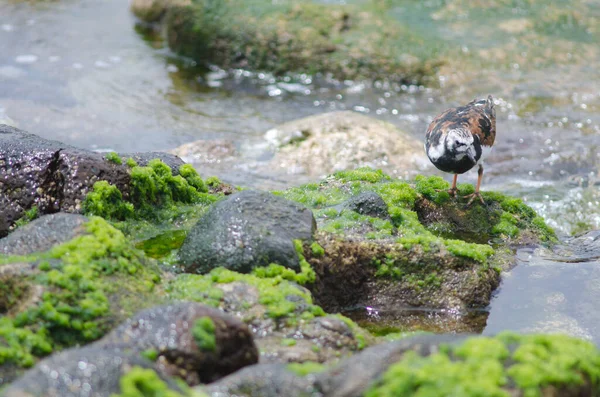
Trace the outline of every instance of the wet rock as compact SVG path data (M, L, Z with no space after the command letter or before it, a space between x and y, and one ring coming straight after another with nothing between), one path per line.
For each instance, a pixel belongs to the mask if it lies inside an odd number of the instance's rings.
M274 157L264 168L265 170L282 169L291 174L304 174L318 177L338 171L366 166L392 171L401 171L422 169L429 166L423 161L421 142L389 123L349 111L339 111L312 116L283 124L265 133L265 138L279 149Z
M204 165L225 162L232 162L237 154L234 143L228 140L200 140L184 144L170 151L174 155L180 157L189 163L199 164Z
M322 396L314 386L314 379L311 377L301 377L290 371L280 364L262 364L245 368L217 382L211 384L202 390L212 396L274 397L284 396L291 397L299 397Z
M186 5L192 2L189 0L131 0L131 10L135 16L141 19L142 21L151 23L159 21L165 14L168 8L177 5Z
M387 205L380 195L374 192L364 192L350 198L345 204L345 208L349 210L354 211L360 214L383 219L388 219L390 218Z
M183 160L177 156L173 154L162 152L137 152L135 153L118 153L118 155L124 164L130 158L136 162L138 166L147 166L150 161L154 159L159 159L170 167L172 171L173 175L178 175L180 166L186 164Z
M70 349L43 360L8 387L3 393L3 397L78 397L85 396L108 397L121 392L120 381L122 376L126 374L133 368L153 368L151 362L137 354L133 354L122 349L100 346L91 346L87 347ZM160 377L171 390L182 392L179 386L172 380L166 377Z
M218 310L193 302L183 302L166 306L160 306L145 310L128 320L97 343L104 346L120 346L139 354L151 355L155 362L155 368L161 373L182 378L190 385L212 382L243 367L258 362L258 353L250 332L247 326L237 319Z
M238 0L220 4L216 9L211 1L199 0L186 7L173 7L168 11L165 21L168 42L171 49L198 62L216 65L224 69L239 68L264 71L278 75L303 73L330 75L339 80L381 79L386 81L419 83L434 73L439 63L439 55L431 52L418 32L408 29L389 15L385 6L364 3L352 5L309 3L299 3L292 6L281 4L274 6L271 0L252 1L252 4ZM391 38L402 36L402 50L398 48L397 40ZM409 49L413 47L419 49L418 55Z
M276 263L295 270L300 270L299 260L293 243L294 239L309 240L316 228L312 212L300 205L266 192L244 191L230 196L229 198L214 205L209 210L190 231L179 253L180 259L187 272L205 273L216 267L222 266L239 272L246 273L257 267Z
M89 220L84 216L75 214L61 213L45 215L19 228L5 238L0 239L0 253L7 255L27 255L36 252L41 252L46 251L54 246L65 242L85 233L84 224Z
M0 186L0 236L6 235L10 227L31 207L37 206L40 214L63 212L79 212L80 203L96 181L105 180L116 186L123 192L128 193L129 175L125 166L120 166L107 161L102 154L76 148L54 141L50 141L24 131L4 125L0 125L0 174L4 176Z
M349 320L337 315L326 315L321 308L313 304L308 290L293 283L275 278L262 279L252 275L239 275L232 280L233 273L218 269L206 275L181 275L167 286L171 299L181 299L186 297L215 306L245 322L252 331L255 342L261 353L260 363L283 363L312 361L321 363L334 362L359 350L372 341L371 337Z
M439 345L458 342L464 340L466 336L446 335L429 335L415 337L390 343L386 343L371 347L347 359L335 367L318 375L316 383L318 388L324 395L334 397L361 397L373 383L377 379L393 364L398 361L409 351L413 351L423 357L439 351Z
M413 395L432 393L436 395L464 394L483 395L509 395L513 396L530 395L594 396L599 383L596 364L600 361L600 353L594 345L588 342L561 335L522 335L504 333L492 338L445 335L422 336L372 347L346 360L338 366L317 375L316 386L326 397ZM545 375L540 377L529 377L529 371Z

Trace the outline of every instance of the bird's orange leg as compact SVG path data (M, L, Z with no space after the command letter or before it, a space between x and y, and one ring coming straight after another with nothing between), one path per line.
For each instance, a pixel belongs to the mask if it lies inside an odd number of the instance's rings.
M483 204L485 204L480 192L480 186L482 181L483 173L483 166L479 164L478 174L478 178L475 190L475 192L466 196L463 197L465 198L469 198L469 200L466 206L470 206L472 202L473 202L475 198L479 198L480 202Z
M458 191L456 186L457 184L457 180L458 174L454 174L452 186L451 188L447 190L441 189L437 189L435 190L439 192L442 191L446 191L450 196L455 197L456 197Z

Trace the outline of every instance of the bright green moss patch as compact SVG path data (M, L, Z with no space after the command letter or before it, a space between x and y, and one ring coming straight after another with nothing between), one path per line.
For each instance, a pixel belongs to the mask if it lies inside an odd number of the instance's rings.
M238 282L245 283L256 288L259 294L259 303L265 306L267 316L277 319L292 318L299 316L304 319L308 319L326 314L319 306L313 305L311 295L279 275L271 277L259 277L253 274L243 274L222 268L217 268L205 275L182 274L167 285L167 292L172 299L191 300L201 302L219 308L224 293L217 285Z
M290 347L291 346L295 346L297 343L296 339L290 338L285 338L281 340L281 345L284 346Z
M186 230L168 230L153 237L140 242L136 244L136 248L143 250L149 257L158 259L160 258L164 258L175 250L179 249L183 243L187 234Z
M33 206L23 214L23 216L15 222L15 227L21 227L35 219L38 218L39 214L39 210L37 206Z
M121 165L122 163L122 161L120 157L117 153L113 152L112 152L105 154L105 158L107 161L117 165Z
M287 365L286 368L290 371L300 376L306 376L312 374L323 372L327 367L320 363L307 361L303 363L292 363Z
M325 252L322 246L320 246L317 242L313 242L310 247L311 247L311 249L313 256L318 257L324 256Z
M530 396L542 396L544 387L567 388L588 385L585 390L597 390L600 385L600 353L594 345L588 342L561 335L521 335L505 333L493 338L475 337L457 345L442 346L440 352L424 358L413 352L409 352L403 356L402 360L391 366L383 376L367 393L367 397L379 397L405 395L440 397L449 395L472 396L489 396L508 397L515 394L511 390L519 390L519 395Z
M444 243L449 252L456 256L464 257L469 258L481 263L485 263L490 256L494 254L494 249L490 246L479 244L466 243L466 242L459 240L445 240Z
M195 321L192 330L192 334L197 345L201 350L212 352L216 351L216 344L215 325L212 319L208 315L200 318Z
M173 175L170 167L158 159L150 160L147 167L133 166L130 171L131 177L129 189L129 195L126 201L119 189L105 181L100 181L94 184L93 190L88 194L82 204L84 214L101 216L108 219L121 220L132 218L139 218L156 220L172 218L178 214L178 208L184 204L208 205L217 201L219 197L207 193L207 187L193 167L187 164L182 165L179 169L179 175Z
M115 186L110 184L106 181L98 181L93 186L93 190L89 192L82 204L82 210L85 214L98 216L109 219L124 220L134 215L134 207L132 203L124 201L121 191Z
M7 363L11 363L24 368L31 367L35 362L35 357L48 355L53 351L53 347L45 329L40 329L36 331L15 327L13 321L7 317L2 317L0 320L0 365Z
M518 221L515 216L507 212L506 212L501 215L501 220L493 227L492 231L494 234L507 236L510 237L514 237L518 236L519 232L518 226Z
M451 198L447 191L450 187L449 183L445 181L442 177L434 176L429 177L417 176L415 180L415 190L424 197L440 205L446 202Z
M158 274L140 251L134 249L124 235L101 218L94 217L85 225L87 234L79 236L46 252L16 259L27 262L40 262L40 274L28 279L29 284L38 285L44 290L37 302L21 311L13 318L5 317L0 327L5 330L12 330L22 341L18 344L7 341L4 353L5 360L26 367L31 361L30 357L41 357L53 350L97 339L107 332L116 320L111 313L112 304L118 306L119 316L131 314L142 305L152 303L153 299L144 299L144 293L150 297L150 292L159 280ZM124 298L129 294L135 295L139 301L131 307L130 299ZM3 258L0 262L11 262L14 258Z
M332 176L342 182L358 181L365 182L375 183L383 181L388 181L392 179L388 175L384 174L382 170L375 170L371 168L366 167L348 171L339 171Z
M138 166L137 162L132 158L128 158L126 161L126 165L131 168Z
M159 352L155 349L149 349L142 351L141 354L143 357L153 362L157 360Z
M201 397L196 394L194 394L188 389L180 391L174 390L163 380L159 376L153 369L149 369L138 367L133 367L129 372L121 377L120 382L120 394L111 394L111 397L193 397L191 396Z

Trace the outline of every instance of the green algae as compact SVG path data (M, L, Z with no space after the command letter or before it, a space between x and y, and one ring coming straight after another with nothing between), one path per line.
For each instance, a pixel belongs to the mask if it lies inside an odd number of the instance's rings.
M39 217L39 208L36 206L32 206L29 210L25 211L21 218L19 219L15 222L15 226L16 228L21 227L29 223L33 220Z
M111 397L199 397L201 396L186 388L180 391L174 390L152 369L137 367L132 367L126 374L122 376L119 382L120 386L120 393L111 395Z
M107 161L117 165L122 165L122 160L118 154L114 152L110 152L105 155L105 158Z
M253 274L243 274L222 268L217 268L205 275L182 274L167 284L166 290L170 298L175 299L198 301L217 308L222 304L223 292L218 286L222 284L229 284L235 282L241 282L256 288L259 295L258 302L266 307L266 316L276 319L294 319L297 315L304 319L308 319L326 314L321 308L313 304L311 294L278 275L274 277L259 277Z
M152 159L146 167L134 166L130 169L130 184L127 198L114 186L105 181L100 181L94 184L93 190L87 195L82 204L83 214L101 216L108 219L123 220L134 218L148 219L155 221L173 218L179 214L180 207L185 204L203 205L207 206L217 201L220 197L208 193L207 187L193 167L187 164L180 166L178 175L173 175L171 168L159 159Z
M207 316L196 319L192 328L192 334L195 342L200 349L206 351L214 352L217 346L216 341L215 329L215 325L212 319Z
M147 349L141 352L140 355L145 358L149 360L154 362L155 361L158 359L159 353L156 349L150 348L152 349Z
M117 306L120 312L119 317L130 315L143 304L151 304L154 299L143 299L134 304L129 303L128 295L149 296L154 286L160 279L158 273L147 261L141 252L133 248L124 235L101 218L93 217L85 226L87 233L55 247L46 252L18 258L0 258L0 263L10 263L16 261L40 263L39 274L28 277L28 283L41 286L43 292L35 303L23 309L13 317L5 317L0 325L0 334L4 335L15 330L25 342L17 345L9 341L3 355L6 362L12 362L19 366L28 366L31 362L31 357L41 357L54 350L97 339L103 335L113 326L116 319L111 313Z
M316 242L312 242L310 246L311 250L313 256L318 257L322 257L325 253L323 247Z
M125 201L121 192L116 186L110 184L106 181L99 181L94 184L91 192L89 192L82 204L82 210L84 214L94 215L109 219L122 220L132 217L135 211L133 204Z
M291 363L286 366L286 369L300 376L305 376L313 374L320 373L327 369L327 367L320 363L307 361L302 363Z
M297 344L297 340L292 338L283 338L280 343L282 347L283 346L289 347L294 346Z
M389 14L388 10L375 2L349 5L330 5L310 3L280 2L276 4L268 0L245 1L241 0L230 0L226 2L207 0L195 0L188 6L170 8L165 19L169 45L175 52L192 58L199 62L214 64L226 69L242 67L254 70L264 70L279 75L291 73L317 73L330 74L339 79L369 78L419 82L433 74L442 61L439 56L440 48L434 40L423 46L425 38L401 24Z
M149 257L157 259L164 258L174 251L179 249L183 243L187 234L186 230L167 230L157 235L137 243L136 248L141 249Z
M425 177L420 175L415 178L415 190L424 197L439 205L443 204L451 199L447 191L450 187L449 183L439 176Z
M514 394L509 391L516 388L525 396L542 396L544 387L568 388L574 385L581 386L587 383L596 391L600 386L600 353L594 345L588 342L561 335L519 335L511 333L503 333L494 338L478 337L471 338L457 345L442 345L438 352L426 357L420 356L415 352L407 352L400 361L390 367L380 379L365 395L369 397L408 395L428 397L454 395L467 396L490 396L507 397Z
M126 165L131 168L138 166L137 162L132 158L128 158L126 161Z

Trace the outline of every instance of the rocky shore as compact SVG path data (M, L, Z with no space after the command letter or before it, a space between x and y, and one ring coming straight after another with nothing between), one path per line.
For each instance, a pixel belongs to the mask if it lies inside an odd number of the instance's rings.
M174 155L155 153L127 154L99 154L44 139L11 127L0 126L1 215L0 272L2 288L0 328L0 378L5 396L74 396L92 392L98 396L139 396L150 390L165 396L241 395L250 396L323 396L380 396L422 392L439 387L464 395L597 395L600 354L593 344L564 336L502 334L486 338L473 335L391 335L379 338L338 313L351 305L429 307L459 311L486 307L499 284L501 271L514 265L514 248L527 244L554 245L555 233L523 201L494 192L485 192L486 205L465 206L442 191L448 184L439 177L422 177L406 182L369 167L337 172L319 182L274 192L242 190L213 178L204 178ZM460 185L460 194L470 193L471 185Z

